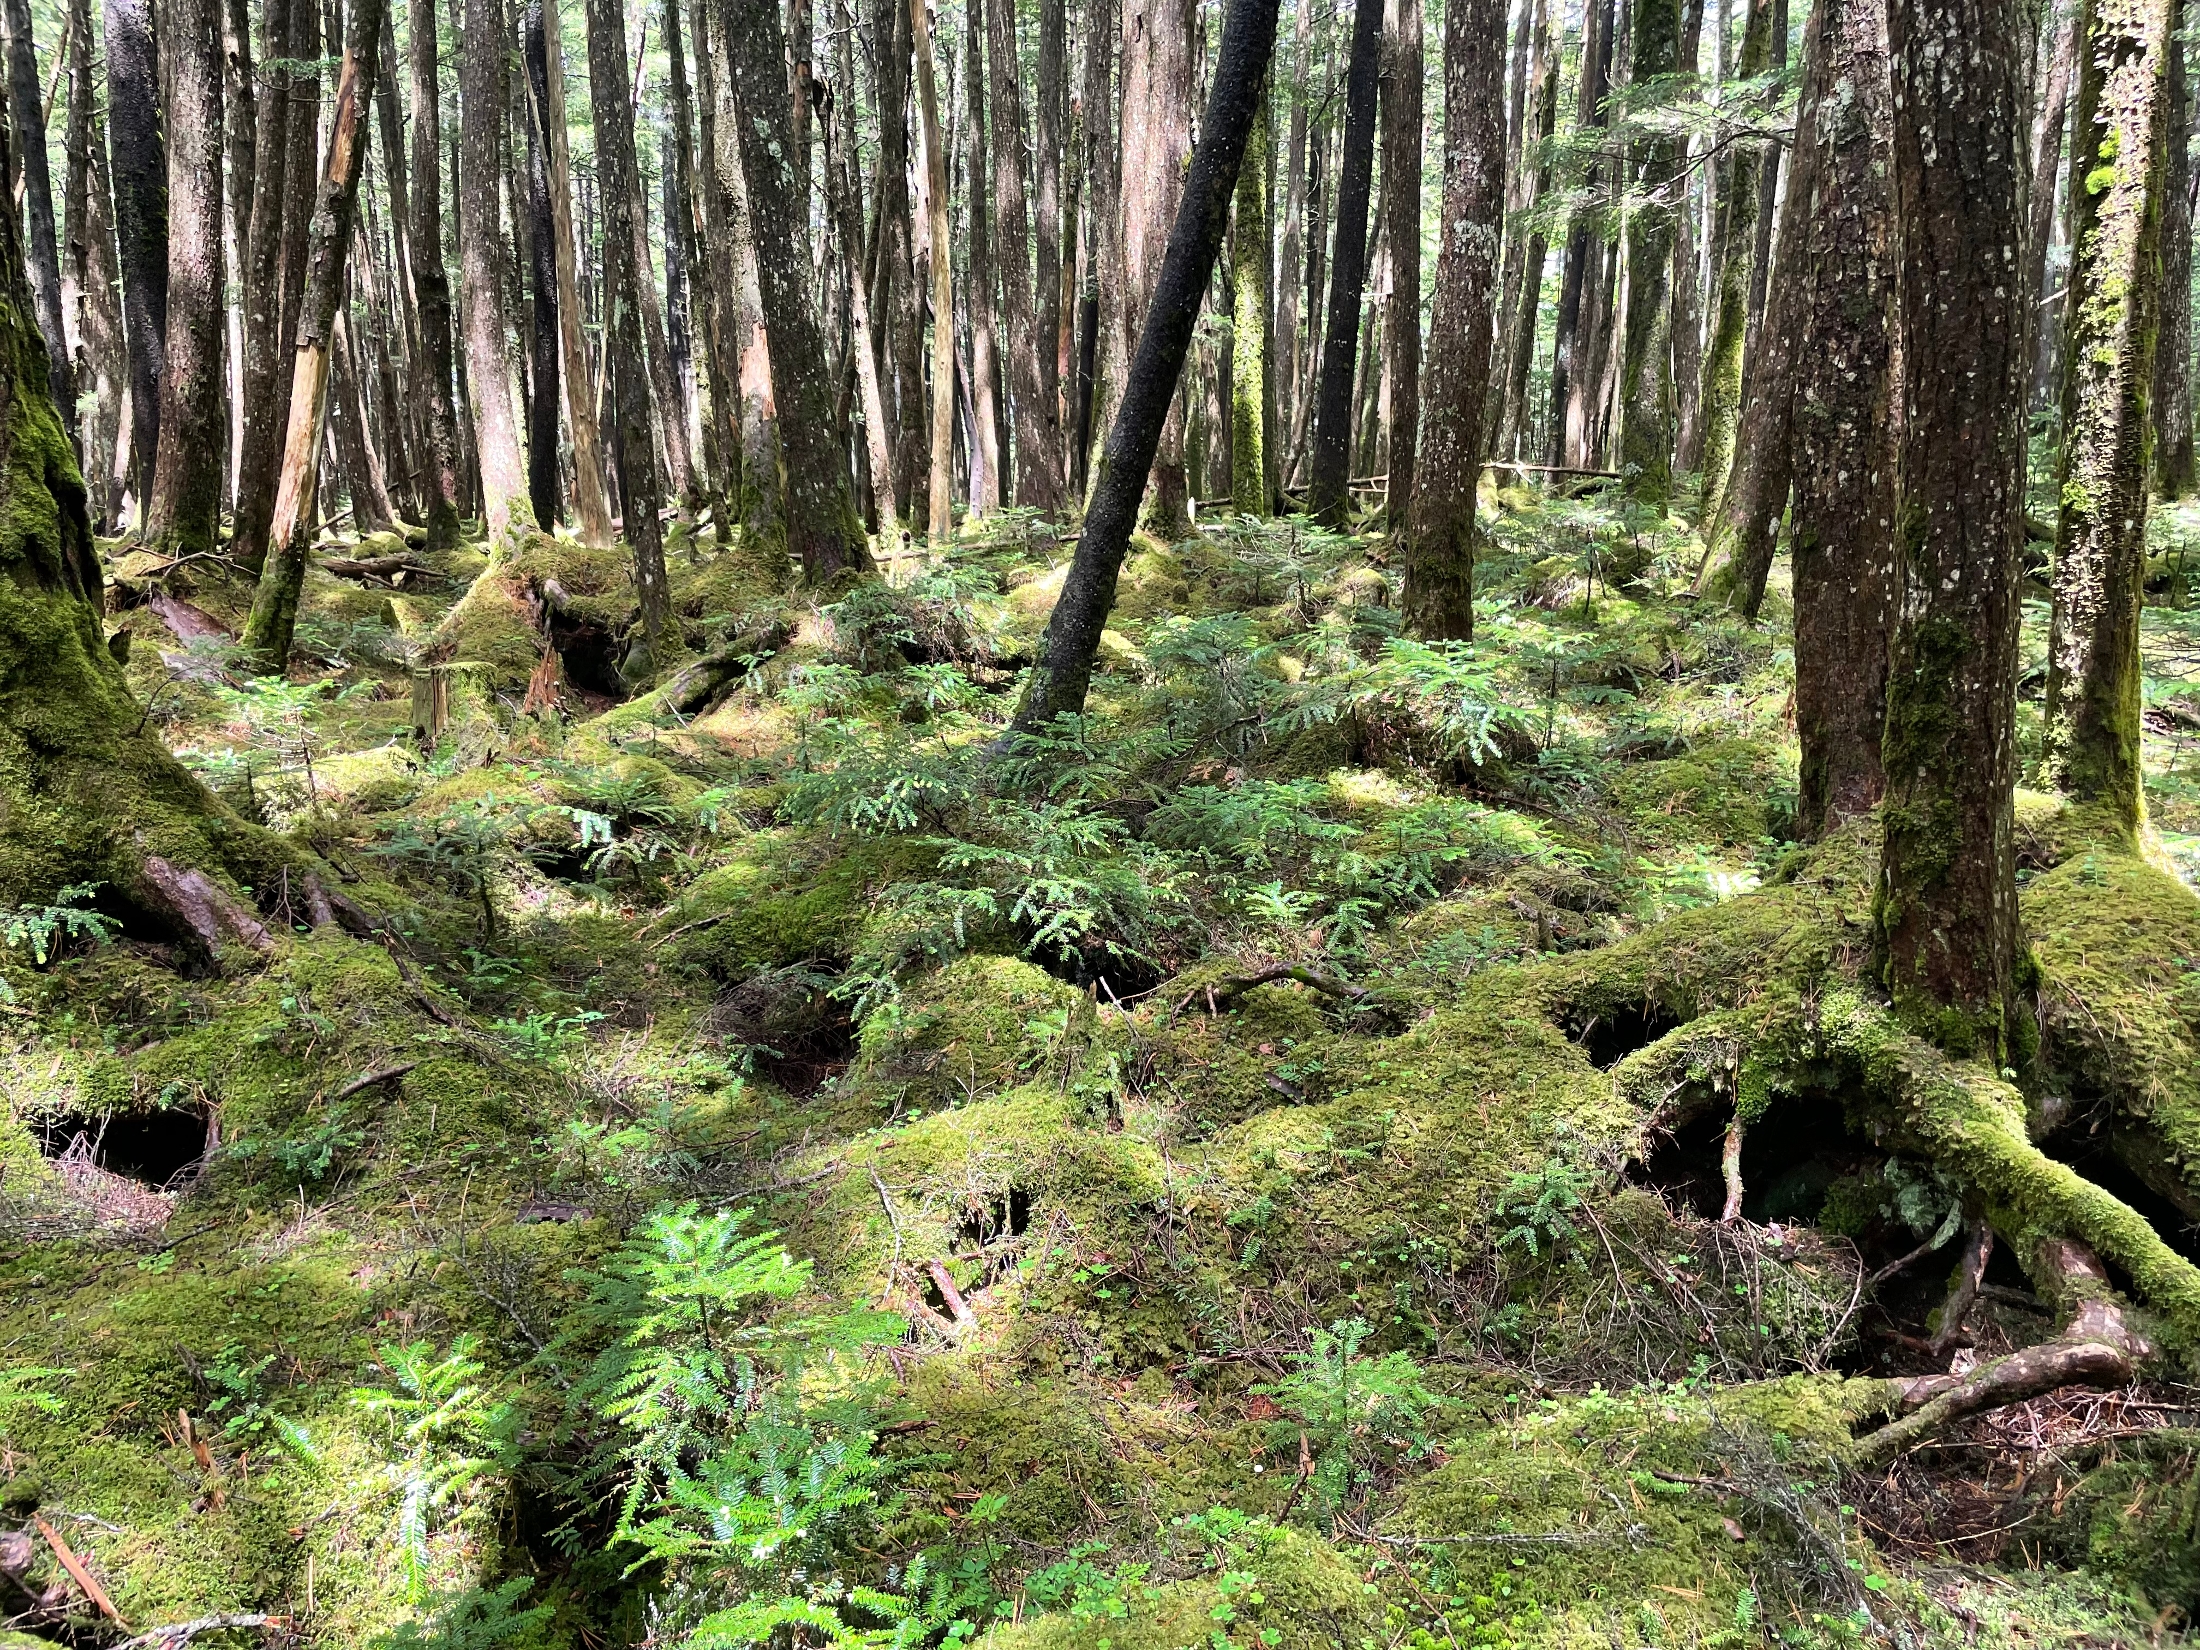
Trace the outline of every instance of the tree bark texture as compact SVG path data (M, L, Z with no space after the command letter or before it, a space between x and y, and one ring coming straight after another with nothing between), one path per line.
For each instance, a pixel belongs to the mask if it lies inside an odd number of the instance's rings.
M506 123L507 56L498 0L465 0L461 64L460 175L457 188L463 344L485 523L490 537L501 541L517 514L530 527L525 468L511 391L513 371L506 326L507 277L506 250L499 209L502 139Z
M1672 137L1654 136L1637 141L1632 158L1636 187L1647 195L1628 223L1629 286L1621 367L1621 466L1631 491L1646 503L1661 509L1670 495L1675 409L1671 364L1671 271L1675 232L1673 211L1656 196L1679 170L1679 142ZM1633 82L1641 87L1679 70L1680 0L1636 0L1632 24Z
M577 533L584 544L605 548L612 543L611 511L604 484L602 436L598 424L595 390L596 376L589 360L572 216L571 169L569 161L560 18L556 4L545 4L540 20L545 66L543 117L557 284L560 351L564 369L564 397L573 450L573 501Z
M1003 420L995 399L1000 379L997 360L994 297L996 288L989 207L987 96L983 68L987 54L982 15L987 8L982 1L967 8L965 72L967 87L965 118L967 142L966 212L967 277L965 288L971 363L968 390L972 406L968 459L968 509L973 518L991 514L1004 502L1003 450L999 435ZM1009 337L1023 336L1010 329Z
M1508 238L1503 308L1500 313L1501 407L1494 453L1501 458L1518 456L1528 424L1527 391L1535 353L1544 274L1548 255L1547 239L1540 225L1514 231ZM1525 115L1524 143L1533 149L1533 157L1524 152L1517 186L1508 197L1508 218L1515 222L1534 208L1551 186L1550 164L1541 146L1554 134L1562 54L1553 33L1549 0L1535 0L1529 75L1533 85Z
M1070 569L1044 634L1010 733L1029 732L1083 709L1094 663L1142 496L1225 233L1235 181L1260 105L1276 32L1277 0L1230 0L1204 118L1160 268Z
M1592 265L1600 265L1605 251L1595 232L1595 207L1585 206L1574 211L1570 219L1557 313L1550 395L1551 440L1549 462L1556 466L1584 456L1580 450L1580 385L1586 378L1584 313ZM1576 115L1577 127L1601 127L1609 124L1605 104L1609 89L1615 0L1589 0ZM1584 195L1595 195L1601 167L1591 166L1584 181Z
M153 493L165 351L168 266L167 239L167 167L160 115L161 102L152 0L104 0L110 158L129 369L130 415L130 488L141 524Z
M1421 369L1421 205L1424 44L1421 0L1391 0L1381 86L1385 194L1391 278L1384 323L1389 439L1386 514L1392 529L1404 528L1416 483Z
M48 346L49 385L56 411L73 443L79 442L75 381L63 304L61 262L56 230L47 147L47 129L35 49L29 0L5 0L0 16L5 25L9 116L16 138L24 194L27 229L25 249L35 314Z
M1066 0L1040 0L1037 48L1037 90L1032 202L1035 254L1036 349L1042 393L1051 409L1058 506L1067 495L1066 430L1061 384L1069 355L1063 341L1065 210L1063 167L1069 110ZM1067 235L1073 248L1075 229L1073 204L1069 209Z
M1719 171L1712 240L1712 295L1708 343L1703 357L1698 395L1702 430L1700 465L1706 520L1715 520L1730 479L1743 395L1744 347L1748 324L1749 292L1754 268L1756 201L1764 158L1755 147L1744 144L1735 148ZM1765 74L1770 54L1772 0L1749 0L1736 72L1749 80Z
M2027 223L2025 291L2034 307L2046 300L2047 265L2053 242L2058 199L2065 177L2062 164L2071 93L2079 44L2081 0L2063 0L2062 20L2058 30L2032 147L2033 157ZM2056 312L2042 311L2039 331L2043 339L2055 329Z
M1465 640L1473 635L1473 570L1476 494L1483 461L1484 405L1491 388L1493 297L1503 212L1504 138L1502 109L1504 0L1451 0L1445 23L1445 93L1444 186L1435 305L1429 343L1426 466L1408 516L1404 618L1413 634L1425 640Z
M2013 837L2018 589L2026 452L2024 408L2029 338L2024 304L2010 299L2020 280L2027 184L2020 120L2030 33L2022 0L1891 0L1889 21L1894 90L1894 179L1900 255L1898 286L1902 338L1898 606L1888 685L1883 857L1874 908L1888 985L1898 1012L1956 1054L1978 1053L2005 1064L2015 1024L2012 979L2017 940Z
M1121 367L1102 374L1110 404L1100 409L1112 441L1115 406L1126 393L1148 311L1158 294L1160 275L1183 193L1186 157L1191 151L1194 10L1187 0L1121 0L1122 109L1129 112L1121 130L1120 229L1121 282L1114 308L1112 350ZM1153 461L1145 519L1147 528L1164 541L1180 540L1190 532L1182 408L1169 407Z
M1040 363L1054 334L1041 328L1042 309L1035 296L1030 252L1030 215L1024 156L1024 120L1015 21L1015 0L984 0L987 23L987 64L991 93L995 199L1000 237L993 250L1000 274L1003 322L1012 346L1008 352L1015 504L1054 513L1063 501L1062 451L1057 401Z
M1367 270L1369 197L1372 178L1383 0L1356 0L1353 33L1346 76L1344 142L1336 201L1335 239L1313 433L1308 512L1329 526L1342 527L1348 519L1353 387L1363 289Z
M119 506L115 470L126 364L122 317L117 303L112 211L104 137L98 110L90 0L70 0L68 158L63 227L67 245L65 314L75 343L75 381L93 397L83 435L81 468L89 490L91 518L96 530L108 530Z
M560 453L562 391L557 219L552 207L545 112L549 102L544 26L545 0L524 0L519 12L521 51L528 88L524 121L526 208L532 230L529 243L530 348L529 413L527 424L529 496L538 524L547 528L563 517Z
M932 330L929 478L927 488L927 536L936 544L944 544L952 530L953 425L955 360L948 204L948 157L939 101L927 0L905 0L910 10L915 69L926 171L930 238Z
M2193 399L2191 278L2193 225L2190 146L2192 105L2183 41L2178 31L2177 14L2182 8L2173 2L2166 88L2165 168L2162 192L2161 275L2163 297L2155 360L2153 397L2156 485L2170 499L2186 497L2200 485L2200 473L2196 473Z
M457 419L453 391L453 351L450 296L442 244L440 131L435 0L411 0L408 41L412 99L412 180L407 245L421 341L421 395L425 442L421 481L429 548L444 548L456 543L459 534L458 503L461 492Z
M1268 197L1272 136L1271 101L1264 86L1236 182L1230 249L1232 286L1231 385L1231 491L1233 508L1241 515L1268 516L1273 506L1267 418L1272 386L1270 317L1273 306L1272 241Z
M2084 0L2072 147L2072 261L2064 358L2062 471L2044 736L2046 775L2067 795L2108 805L2125 825L2136 827L2142 814L2139 627L2145 571L2145 532L2151 486L2151 394L2161 295L2161 220L2168 106L2166 86L2171 6L2168 0Z

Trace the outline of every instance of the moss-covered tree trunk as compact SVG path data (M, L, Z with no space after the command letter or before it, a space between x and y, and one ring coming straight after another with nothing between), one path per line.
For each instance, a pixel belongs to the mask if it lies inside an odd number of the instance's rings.
M1898 607L1888 686L1883 856L1874 909L1888 986L1901 1015L1953 1051L2006 1059L2014 1052L2012 978L2018 937L2013 842L2018 585L2026 459L2024 405L2029 339L2023 303L2012 300L2010 262L2023 244L2026 173L2019 124L2032 33L2024 0L1891 0L1889 17L1895 112L1893 145L1902 339Z
M1798 272L1811 284L1796 359L1792 527L1795 602L1796 720L1801 746L1799 823L1806 838L1869 811L1882 796L1887 652L1892 629L1896 467L1893 381L1892 200L1888 175L1892 110L1882 0L1825 0L1811 14L1805 59L1815 72L1804 88L1795 141L1812 149L1812 161L1796 171L1808 180Z
M2141 818L2139 625L2149 494L2153 357L2160 306L2160 238L2170 12L2169 0L2086 0L2079 25L2088 48L2080 53L2071 163L2072 256L2063 396L2064 443L2045 725L2045 770L2057 787L2075 798L2104 803L2132 827Z
M1265 88L1237 180L1230 245L1232 284L1231 420L1230 454L1233 509L1242 515L1267 516L1272 507L1269 476L1273 461L1265 440L1272 394L1270 367L1273 284L1272 239L1269 198L1272 133L1271 100Z
M1503 0L1454 0L1445 25L1445 92L1444 185L1434 314L1428 349L1428 406L1423 437L1425 464L1411 507L1406 536L1405 619L1414 634L1427 640L1471 638L1476 494L1483 459L1484 404L1491 385L1491 314L1504 193Z
M1388 433L1386 519L1393 531L1405 526L1417 480L1422 335L1421 296L1424 32L1421 0L1391 0L1385 33L1381 87L1383 163L1388 180L1383 196L1391 284L1384 311L1382 392L1387 402Z
M1670 495L1675 408L1670 345L1672 319L1669 301L1674 231L1672 210L1652 195L1636 208L1628 224L1629 285L1621 362L1621 465L1628 487L1641 501L1662 508ZM1633 82L1639 87L1677 72L1682 17L1680 0L1636 0L1632 21ZM1680 145L1674 137L1654 136L1637 141L1631 160L1637 189L1659 191L1679 169Z
M2190 145L2192 110L2185 49L2177 20L2181 7L2173 5L2166 80L2165 167L2162 195L2161 272L2163 299L2154 363L2153 406L2156 485L2165 497L2176 499L2190 494L2200 482L2196 467L2193 396L2191 276L2193 228Z
M62 273L47 152L47 132L29 0L8 0L0 9L0 34L4 34L8 111L18 139L31 280L38 322L49 345L51 392L65 429L74 441L77 435L76 390L64 314Z
M1699 398L1702 431L1701 466L1705 520L1715 520L1730 475L1741 408L1744 348L1753 257L1757 185L1763 157L1753 146L1737 145L1719 170L1712 236L1712 295L1708 343L1702 359ZM1770 49L1772 0L1749 0L1736 71L1744 80L1765 74Z

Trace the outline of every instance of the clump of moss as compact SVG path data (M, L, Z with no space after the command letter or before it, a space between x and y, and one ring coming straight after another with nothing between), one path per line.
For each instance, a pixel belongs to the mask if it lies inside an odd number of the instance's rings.
M955 1101L978 1099L1015 1085L1022 1073L1046 1060L1066 1028L1078 993L1020 958L974 955L960 958L905 988L893 1012L872 1015L862 1030L859 1056L847 1080L900 1108L924 1112Z

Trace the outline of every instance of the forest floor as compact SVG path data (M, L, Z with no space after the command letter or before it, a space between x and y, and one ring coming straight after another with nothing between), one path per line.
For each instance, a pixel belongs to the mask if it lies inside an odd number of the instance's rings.
M822 608L791 596L761 554L679 526L668 549L686 658L747 637L726 691L693 713L617 692L614 638L633 608L624 557L551 540L430 556L390 537L344 552L381 570L311 573L290 677L250 679L232 645L251 591L222 568L115 552L133 684L169 743L233 806L310 844L384 928L371 940L297 923L266 959L209 976L102 918L98 890L7 918L0 1017L0 1609L31 1642L97 1645L211 1614L274 1617L199 1643L667 1645L757 1587L896 1593L839 1614L927 1641L1042 1647L2164 1643L2200 1608L2200 1388L2164 1374L1976 1416L1886 1462L1857 1453L1896 1376L1941 1367L1927 1347L1959 1248L1958 1180L1874 1127L1867 1078L1821 1050L1753 1076L1781 1027L1869 984L1870 833L1800 849L1785 591L1754 628L1685 596L1701 543L1597 497L1489 494L1477 643L1430 649L1401 638L1382 536L1222 521L1182 545L1135 544L1088 717L1013 751L996 744L1070 547L1019 513ZM2200 879L2200 610L2176 602L2200 509L2164 509L2147 649L2150 840L2141 851L2025 794L2019 854L2044 1047L2020 1086L2050 1154L2131 1203L2186 1260L2200 1250L2200 904L2179 881ZM715 1287L620 1298L687 1238L746 1256L714 1211L743 1211L799 1264L695 1308L735 1406L638 1415L620 1347L702 1357L663 1327ZM754 1471L633 1533L729 1429L785 1423L797 1488ZM1955 1353L1959 1368L2054 1331L2005 1246ZM2027 605L2022 725L2036 740L2046 607ZM1722 1223L1721 1141L1743 1112L1741 1218ZM562 662L538 668L541 611Z

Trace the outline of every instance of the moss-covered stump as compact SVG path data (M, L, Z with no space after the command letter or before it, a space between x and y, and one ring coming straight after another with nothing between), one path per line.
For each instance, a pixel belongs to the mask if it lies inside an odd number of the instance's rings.
M465 660L415 667L411 685L411 723L414 740L423 750L432 752L450 743L465 766L480 766L491 759L504 742L493 680L494 666L482 661Z

